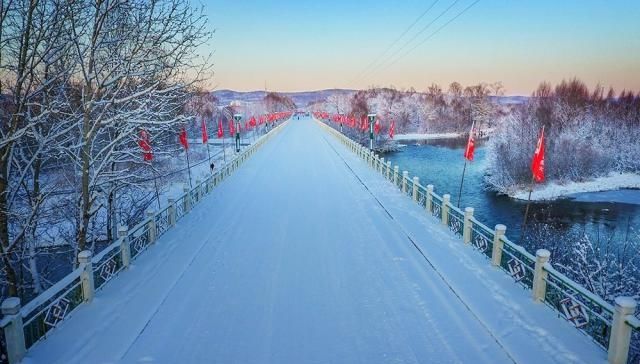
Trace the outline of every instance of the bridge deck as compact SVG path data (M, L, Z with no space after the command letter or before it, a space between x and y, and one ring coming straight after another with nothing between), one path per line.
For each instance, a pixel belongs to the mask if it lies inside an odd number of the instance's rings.
M45 340L37 344L28 354L27 362L48 363L154 362L165 363L375 363L379 362L558 363L602 363L607 356L601 349L542 305L532 304L529 291L524 291L505 274L490 267L485 258L460 242L430 217L310 120L292 120L286 128L265 146L136 261L134 265L101 290L92 304L81 307ZM423 249L424 257L409 240L409 236Z

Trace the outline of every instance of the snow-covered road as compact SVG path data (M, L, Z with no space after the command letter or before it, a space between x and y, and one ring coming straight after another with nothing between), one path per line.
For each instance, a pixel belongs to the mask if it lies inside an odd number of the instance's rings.
M98 292L94 302L80 308L45 340L28 351L27 363L109 363L113 362L208 363L604 363L607 354L541 304L532 304L529 291L524 291L502 272L491 268L487 260L462 243L309 119L292 121L229 178L137 260L134 265Z

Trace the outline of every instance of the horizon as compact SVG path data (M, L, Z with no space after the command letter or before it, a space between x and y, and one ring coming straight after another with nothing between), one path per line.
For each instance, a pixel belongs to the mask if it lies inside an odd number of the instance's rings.
M330 89L366 89L372 86L424 90L433 82L445 88L454 81L467 85L483 82L502 82L507 96L529 96L542 81L556 84L565 79L579 78L592 90L598 83L606 88L613 87L617 93L623 90L640 91L640 24L640 3L628 1L612 3L573 0L560 3L549 1L516 4L503 0L414 1L392 4L378 0L366 3L366 10L360 2L327 1L323 2L295 1L237 3L229 0L220 0L204 4L204 9L216 31L209 51L214 53L214 75L208 85L209 90L228 89L244 92L268 89L283 92L299 92Z

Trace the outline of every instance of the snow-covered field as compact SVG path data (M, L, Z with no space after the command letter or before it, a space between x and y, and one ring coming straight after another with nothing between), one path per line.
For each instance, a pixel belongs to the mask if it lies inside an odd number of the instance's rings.
M202 363L543 363L605 363L606 353L543 304L534 304L527 292L500 270L492 268L487 260L454 236L308 118L292 122L220 186L124 272L98 292L94 302L80 307L67 321L31 349L24 363L103 363L107 362Z
M611 191L627 189L640 189L640 175L631 173L613 173L607 176L594 179L590 181L582 182L573 182L565 184L552 183L548 183L541 185L536 185L531 195L531 199L536 201L553 200L564 197L576 198L581 200L590 198L584 195L586 193L606 191ZM509 194L513 198L524 200L528 199L528 190L520 190ZM615 202L627 202L628 192L625 195L615 196ZM631 199L632 203L637 202L638 196ZM596 199L602 201L602 198ZM623 200L619 201L621 197Z

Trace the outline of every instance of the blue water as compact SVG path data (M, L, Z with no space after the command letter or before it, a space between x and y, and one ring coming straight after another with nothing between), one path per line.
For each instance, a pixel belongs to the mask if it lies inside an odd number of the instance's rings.
M577 200L565 199L550 202L532 203L530 210L530 221L547 223L561 229L577 229L589 233L607 232L621 237L628 232L630 228L640 232L640 205L619 202L620 198L610 201L605 198L593 198L599 201L592 201L587 194L582 194ZM466 139L434 140L407 143L400 151L384 155L385 159L391 160L393 165L399 164L401 170L407 170L411 176L418 176L422 185L433 184L436 192L440 195L450 193L452 203L457 204L464 163L463 155ZM507 236L514 241L519 241L526 203L488 191L484 182L484 172L486 164L486 149L481 141L476 147L474 161L467 164L461 197L460 208L470 206L475 208L475 216L482 222L491 227L499 223L507 225ZM624 193L636 200L640 197L640 190L629 190Z

